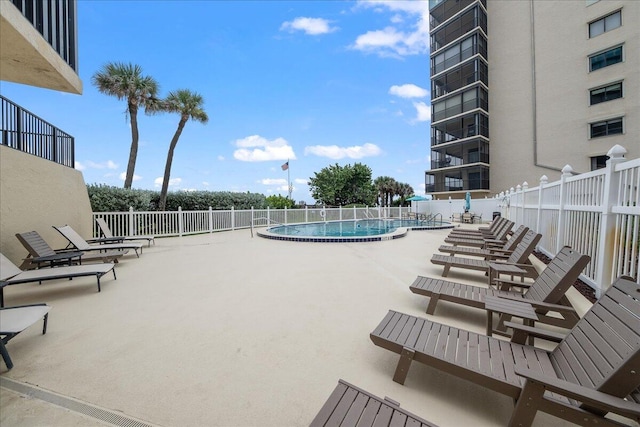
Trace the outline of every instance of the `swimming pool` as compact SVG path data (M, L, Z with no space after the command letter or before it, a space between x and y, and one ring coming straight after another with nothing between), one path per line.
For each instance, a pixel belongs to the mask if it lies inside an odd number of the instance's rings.
M407 234L408 230L418 230L448 228L452 227L451 223L439 221L432 221L389 219L365 219L361 220L335 221L282 225L268 228L264 231L258 231L257 234L262 237L279 240L322 242L350 242L391 240L403 237Z

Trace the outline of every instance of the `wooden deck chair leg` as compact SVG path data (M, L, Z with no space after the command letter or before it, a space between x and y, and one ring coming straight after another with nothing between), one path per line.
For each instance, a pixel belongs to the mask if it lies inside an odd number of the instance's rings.
M542 400L545 389L541 384L536 383L527 380L523 388L517 401L509 423L509 427L524 427L531 426L536 415L538 404Z
M393 381L394 381L400 384L404 384L412 361L415 355L415 351L408 348L404 347L400 355L400 359L397 366L396 370L394 374Z
M442 272L442 277L446 277L448 274L451 267L451 264L446 264L444 267L443 274Z
M437 303L438 303L440 294L431 293L430 300L427 307L426 312L428 314L429 314L433 315L435 311Z

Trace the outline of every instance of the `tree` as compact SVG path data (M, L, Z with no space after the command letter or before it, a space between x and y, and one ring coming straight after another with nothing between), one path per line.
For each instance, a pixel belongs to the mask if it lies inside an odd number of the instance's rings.
M406 183L398 183L396 196L397 194L400 198L399 202L399 206L403 206L404 205L407 198L413 196L414 194L414 190L411 185L410 185Z
M382 176L374 179L374 185L378 193L379 205L383 207L391 205L391 201L395 192L396 180L388 176Z
M342 167L337 164L329 166L316 173L309 180L309 186L312 196L317 201L321 203L333 206L343 206L351 204L361 204L370 205L375 202L375 191L371 179L371 169L367 166L356 162L353 166L349 165Z
M268 207L277 209L292 208L295 206L294 201L286 197L279 195L272 195L266 197L266 202Z
M124 186L128 190L132 185L138 149L139 134L137 120L137 114L140 107L145 108L145 112L149 112L157 100L158 84L151 76L142 76L142 69L139 65L119 63L108 63L99 71L92 76L92 82L100 92L115 97L119 100L126 99L131 128L132 139Z
M159 203L159 210L163 211L165 208L171 169L174 152L176 146L186 123L189 119L200 122L204 124L208 122L208 117L203 108L204 100L200 94L184 89L170 92L159 108L162 111L180 114L180 118L177 129L170 143L167 157Z

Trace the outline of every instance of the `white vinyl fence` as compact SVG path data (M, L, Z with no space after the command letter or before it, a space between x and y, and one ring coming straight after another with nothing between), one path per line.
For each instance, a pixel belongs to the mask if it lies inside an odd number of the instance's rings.
M529 188L526 182L497 196L504 216L515 222L517 226L522 224L542 234L538 249L552 258L563 246L567 245L591 257L591 261L584 270L581 278L595 289L597 297L607 289L615 278L622 275L631 276L639 283L640 259L640 159L627 160L623 157L627 150L617 144L606 154L610 157L605 168L574 176L569 165L565 166L561 180L551 183L547 182L547 176L542 176L539 187Z
M623 147L615 146L607 153L610 158L606 168L574 176L570 166L565 166L561 180L551 183L543 176L538 187L530 188L524 183L491 199L472 199L471 210L485 222L489 221L498 213L512 220L518 226L522 224L542 234L538 249L552 258L565 244L591 257L591 261L580 277L595 289L598 296L620 275L630 276L640 283L639 273L640 269L640 159L627 160L623 157L626 151ZM103 217L115 235L133 236L137 235L174 236L260 227L271 225L338 220L377 218L401 218L409 212L415 212L450 221L463 210L463 201L449 199L412 202L412 207L323 208L283 209L218 210L157 212L96 212L93 217ZM98 237L99 231L94 227L94 235Z

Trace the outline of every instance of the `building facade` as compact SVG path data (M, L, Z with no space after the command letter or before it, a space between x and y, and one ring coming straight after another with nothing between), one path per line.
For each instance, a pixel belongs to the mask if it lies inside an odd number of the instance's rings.
M535 185L544 174L551 180L558 179L564 166L569 164L577 174L604 166L608 149L617 144L625 147L629 158L640 157L640 26L640 3L634 0L516 1L484 0L432 0L430 4L432 121L431 128L431 169L425 172L426 192L437 198L462 198L468 191L475 197L491 196L524 182Z

